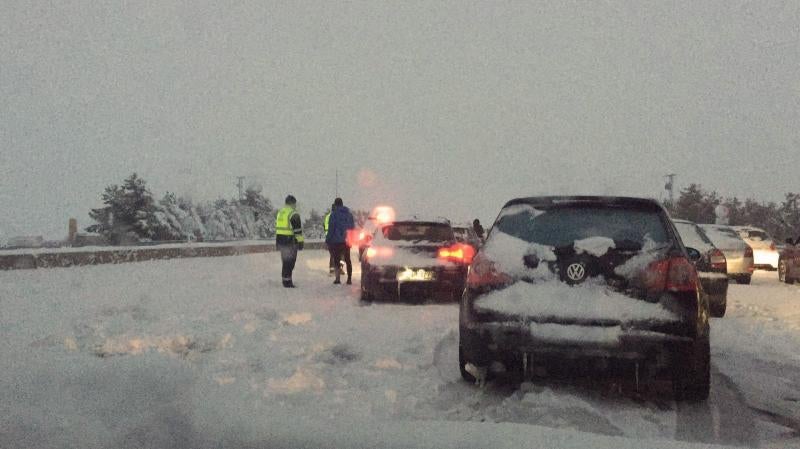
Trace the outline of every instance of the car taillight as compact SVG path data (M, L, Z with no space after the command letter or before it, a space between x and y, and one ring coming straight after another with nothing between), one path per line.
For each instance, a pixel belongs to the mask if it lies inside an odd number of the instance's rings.
M710 264L712 269L719 270L725 270L727 266L727 262L724 253L718 249L715 249L710 252Z
M771 251L775 251L776 250L776 246L775 246L774 242L770 244L770 249Z
M446 248L440 248L437 254L438 258L451 261L468 264L472 263L475 253L474 248L467 244L459 243Z
M675 257L671 258L652 262L648 267L644 274L645 285L649 291L691 292L697 291L697 274L694 266L689 260L684 257Z
M744 256L745 258L750 257L752 258L753 256L753 251L751 247L749 246L748 245L744 252Z
M477 289L488 287L495 287L509 284L514 281L511 277L504 273L497 271L495 263L484 256L478 254L474 259L467 276L467 287Z
M368 259L375 258L387 258L393 256L393 249L388 247L370 247L366 249L365 255Z

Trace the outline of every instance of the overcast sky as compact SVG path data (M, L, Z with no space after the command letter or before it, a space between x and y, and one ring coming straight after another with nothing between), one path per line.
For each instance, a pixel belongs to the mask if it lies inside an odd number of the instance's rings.
M292 192L304 210L322 209L333 200L336 167L345 203L363 208L386 202L401 211L491 221L505 200L531 194L596 193L661 197L666 173L677 172L679 187L695 181L724 194L778 201L786 191L800 191L800 1L756 1L502 2L252 1L50 2L6 0L0 3L0 238L23 234L63 237L71 215L87 226L87 209L98 206L102 189L135 171L147 180L156 197L168 190L200 200L235 196L236 175L260 184L275 204Z

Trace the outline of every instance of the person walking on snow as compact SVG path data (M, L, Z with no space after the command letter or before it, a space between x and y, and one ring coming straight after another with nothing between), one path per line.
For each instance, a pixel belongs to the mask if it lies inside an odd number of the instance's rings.
M477 218L473 220L473 229L483 244L484 241L485 243L484 232L485 232L483 227L480 222Z
M300 216L296 209L296 198L289 194L286 198L284 207L279 210L276 219L276 246L281 255L282 265L282 283L285 288L295 288L292 279L292 273L295 266L298 251L303 249L304 241Z
M330 215L328 231L326 237L326 243L334 254L334 267L339 267L341 259L345 261L347 273L347 279L346 283L350 286L352 275L352 264L350 254L350 248L347 241L347 235L349 231L355 228L354 217L348 208L344 206L341 198L336 198ZM336 268L334 284L340 284L340 271Z

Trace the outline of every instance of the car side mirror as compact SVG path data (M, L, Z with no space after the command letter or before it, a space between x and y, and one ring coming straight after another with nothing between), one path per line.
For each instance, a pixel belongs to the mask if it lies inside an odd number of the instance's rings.
M695 248L687 247L686 250L690 261L695 262L699 261L702 257L702 254L696 249Z

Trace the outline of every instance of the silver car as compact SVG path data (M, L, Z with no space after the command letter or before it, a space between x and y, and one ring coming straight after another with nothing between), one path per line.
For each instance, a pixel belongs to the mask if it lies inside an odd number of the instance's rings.
M709 224L700 224L701 227L716 247L722 251L726 258L727 264L727 271L729 278L736 280L739 284L750 284L754 266L753 250L741 237L735 228L730 226Z
M753 249L755 267L759 269L778 270L779 253L773 239L765 230L750 226L735 226L734 228L748 245Z

